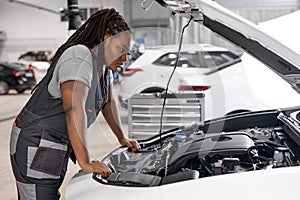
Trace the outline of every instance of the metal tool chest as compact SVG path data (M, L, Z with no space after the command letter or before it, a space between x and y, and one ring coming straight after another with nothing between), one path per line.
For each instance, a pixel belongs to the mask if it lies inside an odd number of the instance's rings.
M129 137L139 139L145 139L159 133L160 127L160 123L162 108L163 107L164 93L147 93L145 94L138 94L134 95L129 99L128 104L128 129ZM174 94L168 94L166 100L162 122L162 131L166 131L180 126L184 126L196 124L203 124L204 120L204 93L176 93Z

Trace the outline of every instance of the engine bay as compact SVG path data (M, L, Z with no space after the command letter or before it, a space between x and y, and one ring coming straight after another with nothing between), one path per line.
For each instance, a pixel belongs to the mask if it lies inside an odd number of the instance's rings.
M287 131L291 131L287 123L279 119L279 114L277 126L267 127L255 127L239 129L235 131L225 131L214 133L204 133L200 126L196 126L170 131L159 138L155 137L140 143L142 147L139 152L129 152L127 147L121 147L117 149L102 160L106 164L110 167L113 172L107 180L102 179L98 175L94 174L94 179L102 183L117 185L148 187L155 186L187 180L232 173L238 173L250 171L295 166L299 165L300 156L299 145L292 140Z

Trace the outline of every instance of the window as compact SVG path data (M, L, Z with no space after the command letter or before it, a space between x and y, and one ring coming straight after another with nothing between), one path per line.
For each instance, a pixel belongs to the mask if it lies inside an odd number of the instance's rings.
M240 57L230 52L206 52L206 54L204 56L204 60L207 67L209 68L222 65L231 61L239 58Z
M153 63L154 64L160 65L171 66L171 67L175 66L176 59L177 57L177 53L168 53L162 56ZM183 52L182 51L181 56L178 62L178 67L183 67L185 68L190 67L194 67L194 66L192 61L194 60L193 55L189 54L185 52Z
M181 67L188 68L186 67L205 68L211 68L225 64L231 61L239 58L240 57L236 55L231 52L225 51L217 51L207 52L201 51L203 52L181 52L181 57L178 63L177 67ZM172 66L171 67L175 66L176 59L178 54L174 52L165 54L155 61L153 64L168 66Z
M30 51L28 52L27 52L19 56L18 60L33 61L48 61L48 54L51 54L47 51Z

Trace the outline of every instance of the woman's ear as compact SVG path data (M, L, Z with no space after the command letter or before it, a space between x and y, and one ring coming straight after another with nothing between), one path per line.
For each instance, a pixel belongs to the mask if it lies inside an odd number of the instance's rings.
M107 34L105 34L104 39L105 40L109 38L110 36Z

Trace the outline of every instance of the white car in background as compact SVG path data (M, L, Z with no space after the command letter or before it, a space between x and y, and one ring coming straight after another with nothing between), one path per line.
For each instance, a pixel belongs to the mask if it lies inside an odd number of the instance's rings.
M122 106L126 108L128 98L134 94L139 93L149 93L162 92L164 91L168 80L174 67L177 57L178 45L163 45L161 46L147 48L141 56L140 56L124 70L122 74L123 78L120 86L119 99ZM196 86L191 86L191 88L183 88L184 81L195 75L198 76L202 76L202 74L209 73L219 67L232 65L240 62L240 57L224 48L211 45L212 44L183 44L177 67L171 82L170 89L171 93L178 90L187 90L192 89L198 91L202 91L210 88L203 81L202 87Z
M230 114L297 105L300 100L298 94L279 76L262 64L249 57L247 53L240 56L222 47L219 47L208 44L183 44L178 64L169 86L168 93L199 91L205 94L205 119L210 119ZM129 98L135 94L146 93L153 93L165 91L167 83L174 67L177 55L178 45L165 45L147 49L142 55L124 70L119 92L117 96L122 107L127 107ZM272 91L273 85L276 85L277 91ZM291 96L287 102L285 96ZM281 95L283 91L286 95Z
M20 55L17 62L19 62L26 65L28 69L34 70L37 83L46 75L47 71L50 66L49 59L51 52L52 51L29 51L25 53L21 55Z
M100 160L112 170L111 174L106 180L98 174L86 174L81 171L76 174L68 184L66 195L66 200L76 200L85 199L94 200L98 199L129 200L133 198L147 200L181 200L185 198L204 199L224 199L237 200L270 199L275 200L290 199L295 200L299 199L300 159L300 100L297 107L278 108L267 110L263 108L259 111L230 115L205 121L204 125L198 125L174 129L140 142L142 148L137 152L129 151L127 147L119 147ZM295 90L293 97L287 95L282 89L278 89L279 84L274 83L273 87L263 87L267 83L273 84L273 79L264 80L260 94L266 95L273 93L283 101L289 102L289 98L297 98L296 94L300 95L300 55L263 32L255 25L224 8L214 1L200 0L170 1L156 0L162 5L167 7L179 15L201 17L197 22L242 48L267 66L284 80L286 84ZM257 78L264 77L264 74L256 74L253 70L250 74ZM245 62L259 63L245 57ZM249 87L256 87L252 83ZM258 64L251 67L262 66ZM299 41L298 36L295 41Z
M37 81L37 83L46 75L47 71L50 66L50 63L46 61L32 61L30 65L33 69L34 70Z

